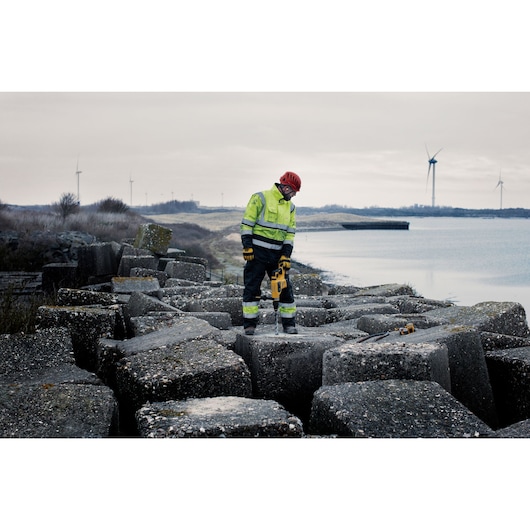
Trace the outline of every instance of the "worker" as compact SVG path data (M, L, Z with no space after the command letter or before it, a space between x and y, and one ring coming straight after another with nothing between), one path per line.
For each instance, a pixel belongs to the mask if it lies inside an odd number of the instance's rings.
M288 171L268 190L255 193L250 197L241 225L241 239L243 247L243 257L245 261L243 303L243 327L246 335L254 335L258 320L259 304L261 297L261 285L266 273L270 279L272 273L281 266L287 273L291 266L291 258L296 226L296 209L291 200L301 188L301 179L297 174ZM291 283L286 273L287 285L281 292L278 307L284 333L296 334L296 307Z

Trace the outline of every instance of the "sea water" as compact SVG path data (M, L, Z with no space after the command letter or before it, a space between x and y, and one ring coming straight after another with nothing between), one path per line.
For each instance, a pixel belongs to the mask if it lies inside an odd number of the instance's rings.
M434 217L404 219L410 223L409 230L350 230L297 232L293 259L323 270L324 280L341 285L353 285L361 287L390 283L409 284L419 296L439 300L447 300L459 305L470 305L487 301L509 301L522 303L528 318L530 310L530 219L523 219Z

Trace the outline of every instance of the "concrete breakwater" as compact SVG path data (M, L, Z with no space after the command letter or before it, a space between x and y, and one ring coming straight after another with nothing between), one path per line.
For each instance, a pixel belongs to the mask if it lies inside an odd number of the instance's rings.
M39 307L39 329L32 335L5 335L0 337L0 437L306 437L527 437L530 433L530 332L522 305L511 302L484 302L467 308L418 296L408 286L395 284L367 287L326 285L317 274L291 274L297 295L299 335L276 334L271 300L263 299L258 333L250 337L241 334L241 286L209 281L206 262L168 249L152 249L127 244L107 243L84 246L77 263L46 266L42 276L43 287L57 290L57 305Z

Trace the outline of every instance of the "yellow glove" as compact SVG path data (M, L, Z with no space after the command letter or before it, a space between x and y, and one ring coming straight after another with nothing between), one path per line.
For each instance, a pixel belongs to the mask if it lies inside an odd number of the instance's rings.
M287 271L291 268L291 261L289 257L285 256L281 256L279 261L277 265Z
M254 252L253 248L244 248L243 251L243 257L245 261L250 261L254 260Z

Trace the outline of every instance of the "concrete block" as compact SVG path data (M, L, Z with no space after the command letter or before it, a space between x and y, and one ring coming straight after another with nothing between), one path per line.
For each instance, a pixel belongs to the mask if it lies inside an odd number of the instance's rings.
M231 298L218 298L196 299L190 299L184 306L185 310L191 312L222 312L230 314L233 326L239 326L243 324L242 307L242 299L238 297L233 297Z
M362 304L357 304L329 309L328 311L329 317L329 321L334 322L344 320L351 320L360 318L364 315L381 314L397 314L398 310L392 305L384 303L366 303Z
M447 391L451 389L447 346L444 344L432 343L403 344L358 343L350 342L324 352L322 384L326 386L348 382L356 382L372 380L405 379L434 381L438 383Z
M118 277L113 277L111 281L112 289L112 293L127 294L131 294L136 292L140 292L146 294L156 295L160 288L158 280L152 277L126 277L120 276Z
M352 382L322 387L315 393L312 405L309 426L309 432L313 434L334 434L345 437L378 438L466 438L487 437L493 435L493 430L471 412L437 383L432 381L387 380L379 381Z
M90 278L109 277L116 276L122 251L120 244L113 242L103 242L101 243L94 243L87 246L82 246L78 248L78 263L80 276L83 278L82 283L87 283Z
M80 367L94 372L97 358L98 342L100 338L123 338L125 334L123 313L120 306L99 307L95 306L45 306L38 307L37 318L37 325L39 329L50 328L67 328L70 332L75 360Z
M516 423L495 431L494 438L530 438L530 419L526 419Z
M204 320L214 327L221 330L229 330L232 326L232 319L230 313L218 311L216 312L190 312L189 314L194 317Z
M364 287L356 291L354 294L355 297L370 296L381 296L386 297L401 296L405 295L414 296L415 294L413 289L409 285L401 284L385 284L377 286L372 286Z
M147 314L152 311L157 312L176 312L179 310L153 296L150 296L142 292L133 292L130 297L125 307L125 312L128 317L134 317Z
M310 295L314 296L327 294L328 290L327 286L323 282L319 274L294 274L290 275L290 279L295 297L298 295Z
M339 337L347 341L360 339L369 335L365 332L360 330L356 327L356 320L343 320L345 321L334 322L320 326L319 329L322 333Z
M121 258L118 269L118 276L122 277L126 277L131 276L131 270L136 268L151 269L158 270L158 261L156 257L152 255L132 255L124 254Z
M301 420L288 412L277 402L270 400L263 400L232 396L219 396L221 397L187 399L182 401L168 401L161 403L157 402L148 404L137 411L136 416L140 436L151 438L209 438L216 437L227 438L231 437L244 438L283 438L302 437L303 431Z
M118 298L115 294L96 291L92 291L83 289L62 288L58 290L56 299L57 305L68 306L75 306L98 305L107 306L119 303Z
M44 292L52 293L61 288L75 288L79 286L78 267L76 263L50 263L42 267L42 288Z
M169 276L165 272L158 270L139 267L132 267L129 272L130 277L152 277L156 278L159 282L160 287L163 288Z
M489 376L479 334L474 328L461 325L445 325L417 331L407 335L400 335L396 332L382 339L379 343L390 343L407 344L436 342L447 345L451 383L451 394L492 428L497 428L498 420Z
M121 402L125 402L131 410L136 410L146 403L173 400L180 400L192 397L212 397L225 395L232 396L252 397L252 389L250 373L241 357L212 340L199 339L158 347L152 347L121 359L116 370L116 392Z
M171 229L155 224L149 223L140 225L138 229L134 243L134 247L146 249L158 255L166 255L172 238L172 231Z
M164 272L166 272L170 278L175 278L184 279L195 282L201 283L207 280L206 267L201 263L195 263L182 261L172 261L167 264Z
M300 307L297 306L296 320L297 324L306 327L319 327L327 322L328 314L326 309L322 308ZM275 324L276 316L272 305L272 301L267 301L269 302L262 303L259 315L259 324ZM239 312L241 312L241 298L239 306L240 304Z
M439 321L430 319L428 315L420 314L375 314L373 315L362 315L357 321L357 328L370 334L374 334L398 329L405 326L409 323L412 323L416 329L425 329L439 325Z
M5 438L101 438L118 434L118 404L111 389L103 385L85 384L56 384L40 383L0 383L0 437Z
M186 316L185 312L179 310L176 310L169 312L164 311L160 312L151 312L135 317L131 317L129 320L129 324L133 337L147 334L165 328L174 326L182 316Z
M39 329L33 334L20 333L0 335L0 382L23 381L30 381L40 377L52 369L65 364L71 365L75 364L72 342L69 330L64 327L52 329Z
M498 414L500 426L505 427L511 424L530 418L530 347L523 347L504 350L486 352L485 356Z
M263 326L255 336L237 335L235 351L243 358L250 369L252 376L253 392L256 397L278 401L290 411L303 418L304 410L308 412L312 395L322 385L322 359L325 351L337 346L343 342L340 338L325 335L312 328L303 328L298 325L299 335L275 334L274 326Z
M193 341L201 339L208 339L216 341L221 338L221 332L203 320L186 316L178 316L171 326L162 326L154 332L133 337L127 340L111 340L103 339L98 341L96 369L96 373L104 382L112 387L115 387L115 376L117 363L123 358L156 348L170 347L188 341Z
M462 325L472 327L479 331L483 331L515 336L526 337L530 336L530 330L527 323L525 311L521 304L514 302L483 302L472 306L466 307L455 306L433 310L428 312L429 317L433 319L437 319L440 325Z
M524 347L530 347L530 337L520 337L490 332L480 332L480 338L484 351L490 351Z

